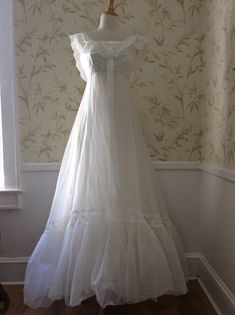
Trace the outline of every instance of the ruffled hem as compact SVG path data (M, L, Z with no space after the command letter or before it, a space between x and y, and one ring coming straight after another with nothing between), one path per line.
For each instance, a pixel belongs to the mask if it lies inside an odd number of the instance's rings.
M187 292L187 286L178 254L171 236L164 226L151 228L147 222L101 222L93 224L78 224L67 226L65 230L45 231L38 243L27 265L24 292L24 302L34 308L49 306L54 300L64 298L66 305L74 306L79 304L88 297L96 295L97 302L103 307L110 305L116 305L128 303L133 303L152 298L156 299L163 294L183 294Z
M171 292L168 290L167 290L160 295L148 296L144 296L138 299L134 300L125 301L121 302L119 301L116 303L111 301L103 306L101 305L100 305L103 309L108 306L114 306L121 305L138 303L143 302L149 300L153 300L151 301L157 302L160 296L167 294L168 295L175 295L175 296L187 294L188 292L188 287L187 289L181 292ZM83 301L95 296L96 296L94 291L93 293L86 295L82 296L79 301L77 301L74 305L69 303L66 299L65 301L65 306L68 306L73 307L81 305ZM64 299L64 296L63 295L55 297L54 297L53 301L48 299L48 304L45 304L39 307L44 307L44 308L48 307L56 300L60 300ZM30 306L30 307L34 309L39 308L34 305L35 304L30 305L29 303L24 303L26 304Z

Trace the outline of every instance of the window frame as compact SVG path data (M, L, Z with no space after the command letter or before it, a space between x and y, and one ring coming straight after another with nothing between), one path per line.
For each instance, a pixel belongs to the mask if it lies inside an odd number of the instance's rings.
M14 13L13 0L0 0L0 38L4 43L4 45L0 45L0 67L1 101L2 121L3 155L4 179L4 187L0 189L0 210L4 209L18 209L22 208L22 191L20 187L19 158L18 154L19 152L19 135L17 119L18 115L16 97L16 77L15 54L14 25Z

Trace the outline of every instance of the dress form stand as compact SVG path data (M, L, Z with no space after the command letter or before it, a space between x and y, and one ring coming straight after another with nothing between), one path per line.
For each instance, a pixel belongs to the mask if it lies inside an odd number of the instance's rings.
M129 36L121 30L119 17L118 16L114 9L113 5L114 1L110 0L108 5L106 9L101 15L99 24L98 28L94 30L87 33L92 39L99 41L99 40L112 41L117 41L126 39Z

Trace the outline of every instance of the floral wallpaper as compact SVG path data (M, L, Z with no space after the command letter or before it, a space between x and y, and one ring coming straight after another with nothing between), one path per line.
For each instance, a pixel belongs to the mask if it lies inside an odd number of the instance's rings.
M185 160L190 161L200 160L230 168L235 168L235 136L233 126L235 107L232 103L235 73L231 72L232 49L234 45L234 31L232 11L233 0L116 0L116 7L123 30L129 34L137 33L147 36L150 40L142 68L132 85L133 91L137 97L136 109L139 114L141 125L152 160L175 161ZM65 147L83 92L85 84L81 79L75 65L68 34L95 29L98 25L100 16L106 5L106 0L15 0L15 35L20 136L21 163L31 162L40 163L61 161Z
M205 53L204 54L203 84L204 96L201 107L202 127L202 160L207 163L219 165L224 168L235 169L235 71L232 70L235 66L235 1L231 0L211 0L205 2L205 6L204 11L205 15L204 19L204 34L205 38L203 44Z

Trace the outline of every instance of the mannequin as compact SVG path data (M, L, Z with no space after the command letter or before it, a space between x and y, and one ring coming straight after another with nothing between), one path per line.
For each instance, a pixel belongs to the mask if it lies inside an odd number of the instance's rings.
M101 15L98 28L94 30L85 33L91 40L98 41L123 41L132 36L122 31L120 24L120 20L118 15L115 11L113 4L114 4L114 0L109 0L108 5L105 11L101 13ZM140 65L144 59L144 51L142 50L138 50L138 53L136 50L137 58L136 64L140 66ZM110 80L109 78L108 81Z
M92 31L86 33L90 38L99 41L121 41L126 39L129 35L123 32L120 27L120 21L118 16L115 12L113 6L113 2L115 1L109 1L109 4L105 11L101 14L100 20L98 28Z

